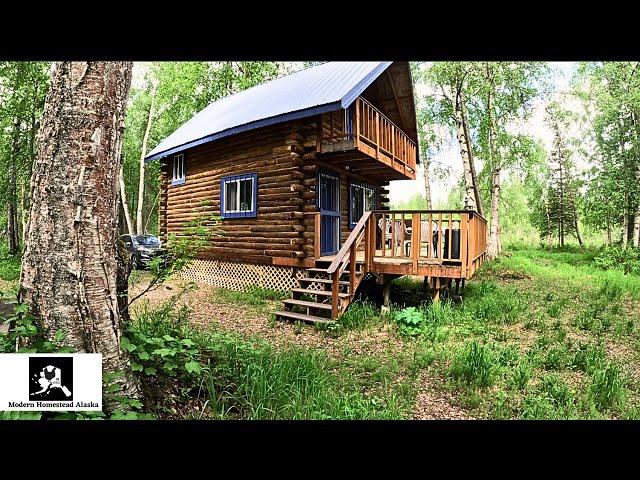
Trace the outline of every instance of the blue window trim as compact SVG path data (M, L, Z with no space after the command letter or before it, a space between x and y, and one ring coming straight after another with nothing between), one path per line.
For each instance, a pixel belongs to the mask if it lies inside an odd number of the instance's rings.
M374 211L377 205L377 187L358 180L350 179L349 182L348 195L349 193L349 221L350 229L354 228L359 220L359 218L354 221L353 203L352 192L352 186L359 186L364 188L373 190L374 194Z
M222 177L220 181L220 214L223 219L233 218L253 218L257 217L257 208L258 186L258 177L257 173L249 173L245 174L235 175ZM244 180L248 179L253 179L253 200L252 211L232 212L227 213L224 208L225 204L225 191L224 184L229 181L236 180Z
M184 154L178 154L173 157L172 162L172 178L171 185L173 186L185 184L186 180L186 163ZM173 179L173 168L175 168L175 162L178 157L182 157L182 159L183 177L178 179Z

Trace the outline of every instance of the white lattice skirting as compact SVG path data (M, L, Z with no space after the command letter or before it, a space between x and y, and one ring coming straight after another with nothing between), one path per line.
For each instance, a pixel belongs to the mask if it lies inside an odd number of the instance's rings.
M283 292L288 292L293 288L299 287L298 279L305 276L305 270L293 267L274 266L212 260L195 260L189 263L181 273L183 279L209 285L220 288L225 288L237 291L242 291L251 286L257 286Z

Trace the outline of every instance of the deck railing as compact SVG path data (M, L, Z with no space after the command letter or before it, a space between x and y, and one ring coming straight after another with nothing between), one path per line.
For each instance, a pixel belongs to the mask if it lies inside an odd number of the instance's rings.
M334 257L327 271L331 278L333 291L332 318L338 313L338 294L340 277L348 266L350 270L350 296L354 294L365 273L369 272L408 275L420 275L463 279L470 278L484 260L486 249L486 220L476 212L456 210L398 210L366 212L360 219L339 251ZM363 249L362 271L356 271L356 260Z
M375 228L369 227L374 231L370 245L372 262L402 263L411 267L406 269L412 274L418 274L419 266L430 265L437 265L453 267L459 267L461 279L471 275L483 260L486 249L486 220L475 212L456 210L397 210L395 211L374 211L369 221L374 223Z
M332 112L324 114L319 136L318 147L321 151L324 141L334 148L336 144L343 144L347 141L350 146L359 150L389 166L411 178L415 177L417 150L415 143L401 129L369 102L362 97L358 97L354 103L346 110L342 112Z

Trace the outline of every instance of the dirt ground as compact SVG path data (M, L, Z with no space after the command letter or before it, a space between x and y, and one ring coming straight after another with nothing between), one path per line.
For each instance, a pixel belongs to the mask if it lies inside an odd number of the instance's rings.
M176 303L188 305L192 310L190 319L194 324L204 328L214 325L220 330L238 333L246 337L258 337L278 348L294 345L320 349L337 359L342 359L345 355L385 357L397 355L403 348L403 343L391 330L391 324L386 324L379 328L368 329L359 331L346 331L335 337L307 325L300 327L290 323L279 321L275 322L270 319L272 312L281 307L280 301L268 301L265 308L256 308L251 306L226 303L214 298L216 288L200 284L197 289L186 292ZM413 418L422 420L437 419L467 419L471 418L464 410L452 404L450 395L436 387L442 381L422 373L419 377L415 386L417 391L416 403L413 409ZM143 302L148 302L149 306L157 306L179 292L184 284L178 280L172 280L159 288L144 295L144 300L139 300L132 305L132 314L142 307ZM143 280L130 288L130 295L135 295L148 284Z

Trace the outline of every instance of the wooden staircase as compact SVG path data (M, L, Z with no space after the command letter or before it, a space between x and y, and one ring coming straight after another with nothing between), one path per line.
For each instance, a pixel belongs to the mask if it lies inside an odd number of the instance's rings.
M370 259L367 249L365 247L365 260L357 261L357 252L363 240L369 235L368 220L372 213L366 212L354 228L346 241L336 256L329 260L317 259L315 267L307 269L307 276L299 280L300 288L292 288L292 297L283 301L284 310L275 312L276 319L299 321L314 323L332 323L344 312L355 297L356 290L367 272Z

